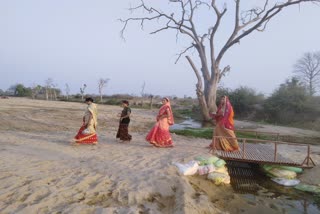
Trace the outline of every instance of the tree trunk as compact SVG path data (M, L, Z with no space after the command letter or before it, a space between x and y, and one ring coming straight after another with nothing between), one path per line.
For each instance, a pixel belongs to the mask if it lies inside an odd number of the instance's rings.
M100 93L100 102L102 102L102 93Z
M217 111L216 100L217 96L218 80L217 76L216 76L213 81L208 82L207 85L207 90L205 94L206 96L207 105L209 112L215 112Z
M201 112L204 121L208 121L211 120L209 113L209 112L206 100L203 92L197 83L197 87L196 91L198 99Z
M57 100L57 96L55 88L54 90L53 88L54 100Z
M150 109L154 108L153 107L153 96L150 96Z
M310 77L309 86L309 92L310 96L313 96L314 92L313 87L312 80Z
M49 98L49 94L48 89L47 87L45 91L46 93L46 100L50 99Z
M212 81L203 80L205 81L203 81L198 70L189 56L186 56L187 59L194 71L197 77L198 81L196 85L196 91L202 116L204 121L211 121L212 119L209 114L211 112L215 112L217 108L216 105L216 95L218 83L218 79L217 75ZM204 90L203 87L203 83L204 85Z

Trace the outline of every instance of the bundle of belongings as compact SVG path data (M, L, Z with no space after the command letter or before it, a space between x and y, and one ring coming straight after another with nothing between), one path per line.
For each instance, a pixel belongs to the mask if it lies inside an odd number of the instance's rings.
M297 173L302 173L303 170L301 168L288 166L275 165L271 165L265 164L266 165L262 165L262 170L265 172L267 176L271 177L271 180L281 185L286 186L294 186L299 184L300 182L300 180L296 179L297 175Z
M193 175L197 174L202 175L207 175L207 178L217 185L224 184L230 184L230 177L227 170L226 165L225 167L226 162L223 160L215 156L211 156L207 158L205 157L197 157L193 160L185 164L177 163L172 163L177 167L180 174L185 175Z

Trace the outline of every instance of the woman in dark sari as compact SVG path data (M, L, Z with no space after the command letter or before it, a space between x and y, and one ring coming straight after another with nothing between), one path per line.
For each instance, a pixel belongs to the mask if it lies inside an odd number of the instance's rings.
M123 100L122 103L123 110L122 111L120 115L119 113L120 118L118 131L116 137L117 138L118 138L123 142L128 141L126 142L130 142L132 138L132 137L128 132L128 127L130 122L130 118L131 110L128 106L129 106L129 102L127 100Z

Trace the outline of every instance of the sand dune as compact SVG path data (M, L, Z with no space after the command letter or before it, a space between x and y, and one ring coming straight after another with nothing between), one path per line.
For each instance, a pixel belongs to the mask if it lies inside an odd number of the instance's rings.
M130 129L133 136L133 142L129 144L118 143L115 138L118 123L116 115L121 111L121 107L99 105L99 144L95 146L70 146L69 142L76 133L80 125L85 104L12 98L7 100L0 100L0 116L1 120L0 133L0 213L138 213L224 213L228 198L222 198L219 203L215 203L197 186L196 182L179 175L171 162L186 162L200 155L210 155L204 147L211 142L207 140L172 135L176 146L170 149L161 149L155 148L146 143L144 139L147 131L154 122L156 111L133 109L132 122ZM319 163L319 147L314 149L315 159Z

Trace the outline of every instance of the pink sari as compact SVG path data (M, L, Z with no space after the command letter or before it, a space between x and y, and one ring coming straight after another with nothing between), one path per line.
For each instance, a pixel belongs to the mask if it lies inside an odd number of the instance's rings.
M234 116L234 112L231 104L228 98L229 97L225 97L225 101L223 105L221 103L218 108L217 114L213 116L216 121L216 126L214 132L214 136L225 137L227 138L213 138L212 143L208 146L211 148L215 150L233 151L237 151L239 150L239 146L234 131L234 122L233 118Z
M146 140L151 144L157 147L173 147L173 144L169 130L170 125L174 125L174 120L171 108L170 102L167 102L166 104L161 107L157 116L157 122L154 126L150 131L146 137Z

